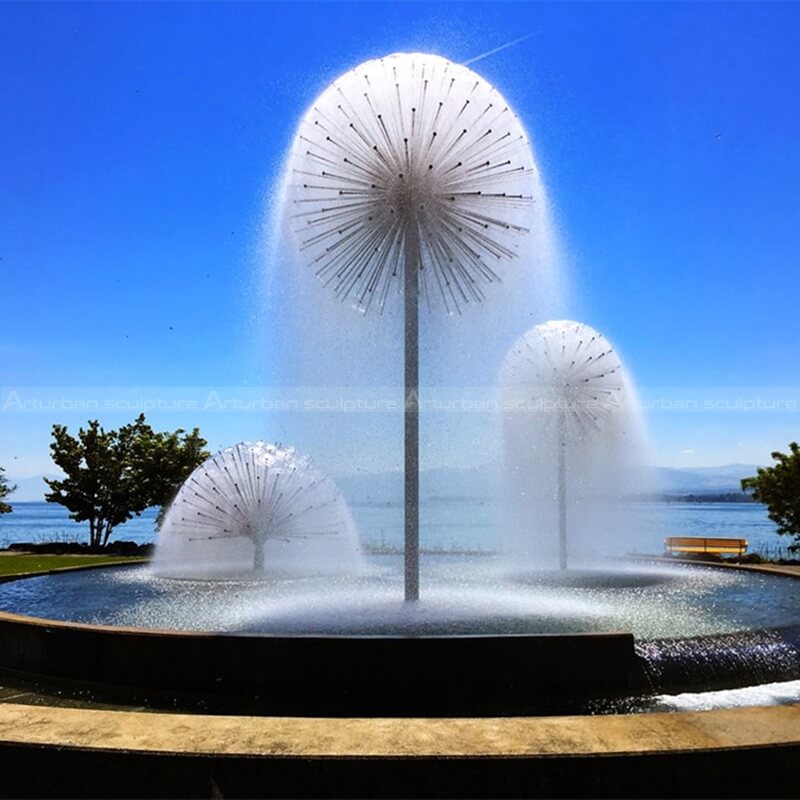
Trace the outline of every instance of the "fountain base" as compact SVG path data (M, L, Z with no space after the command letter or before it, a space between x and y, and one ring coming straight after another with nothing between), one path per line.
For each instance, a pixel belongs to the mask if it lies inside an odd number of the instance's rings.
M408 607L400 602L393 573L349 579L190 582L158 579L143 567L46 576L5 584L0 595L0 628L0 670L19 679L76 689L98 700L227 713L455 716L578 713L599 701L670 691L698 691L796 679L800 674L800 628L797 617L798 582L774 575L692 567L644 567L529 574L501 579L488 562L481 577L473 564L470 581L457 573L429 573L425 599Z
M25 679L89 690L96 697L157 704L202 697L207 707L248 708L271 714L350 714L369 715L446 714L464 716L531 711L543 697L553 700L559 696L624 694L630 692L637 665L632 634L615 632L566 635L418 637L260 636L157 631L64 623L0 613L0 647L3 671Z

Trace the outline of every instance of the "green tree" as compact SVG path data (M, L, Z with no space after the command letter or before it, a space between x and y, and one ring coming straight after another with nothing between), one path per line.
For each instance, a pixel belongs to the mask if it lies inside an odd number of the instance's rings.
M209 454L205 449L207 442L201 437L197 428L187 434L182 428L172 432L156 432L146 423L144 415L140 415L135 421L116 430L105 431L95 419L73 437L64 425L53 425L53 440L50 447L53 460L67 476L60 480L45 479L51 491L44 497L48 501L66 506L73 520L89 523L90 547L105 547L114 528L153 506L162 506L170 502L177 488Z
M13 510L11 505L3 502L5 498L18 488L14 485L10 485L5 475L5 469L0 466L0 514L9 513Z
M777 524L779 534L793 536L795 540L788 548L793 552L800 551L800 446L796 441L789 444L790 453L774 452L770 455L776 463L772 466L758 469L756 475L741 480L741 485L743 490L752 492L753 499L767 505L768 517Z

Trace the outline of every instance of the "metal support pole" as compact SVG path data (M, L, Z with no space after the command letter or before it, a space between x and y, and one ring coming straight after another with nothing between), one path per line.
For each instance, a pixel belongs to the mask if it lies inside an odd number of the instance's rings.
M265 542L259 535L253 539L254 547L253 572L257 574L263 573L265 570Z
M566 429L565 412L560 411L558 418L558 485L557 489L558 503L559 549L559 566L561 570L566 570L568 561L567 540L567 517L566 494Z
M407 224L405 235L404 292L404 367L405 393L404 431L405 473L405 598L406 602L418 600L419 596L419 387L419 329L418 324L419 302L419 235L416 218Z

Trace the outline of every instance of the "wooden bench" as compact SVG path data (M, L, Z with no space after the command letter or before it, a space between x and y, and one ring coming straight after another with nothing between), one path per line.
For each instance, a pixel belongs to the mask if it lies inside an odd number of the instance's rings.
M665 538L664 543L665 552L671 555L678 553L699 553L732 554L742 556L748 548L748 540L739 538L687 537L674 536Z

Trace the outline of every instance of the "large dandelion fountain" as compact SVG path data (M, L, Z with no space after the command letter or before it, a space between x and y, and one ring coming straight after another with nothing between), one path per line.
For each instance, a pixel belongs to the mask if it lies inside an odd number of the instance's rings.
M590 326L577 322L562 320L537 325L522 336L511 348L501 369L500 382L512 401L513 413L527 430L521 439L531 448L549 440L555 442L555 494L557 513L559 567L563 570L568 567L568 483L567 479L568 443L587 452L595 440L607 431L614 416L619 415L626 398L626 383L620 360L607 340ZM509 438L520 442L520 432L516 429Z
M170 507L161 526L155 569L157 573L193 577L224 573L240 576L249 572L255 577L299 567L302 573L311 574L321 561L328 568L342 563L351 570L357 560L355 530L346 503L334 483L316 467L310 458L299 454L293 449L263 442L243 443L221 450L198 467L181 487Z
M309 266L338 299L351 302L359 311L381 313L401 294L404 320L405 599L416 600L419 594L419 304L456 314L485 298L488 286L501 280L501 263L517 256L520 236L527 232L533 197L533 159L524 129L501 95L473 71L437 56L419 53L394 55L365 62L332 83L312 105L300 124L289 165L291 218L298 246Z

